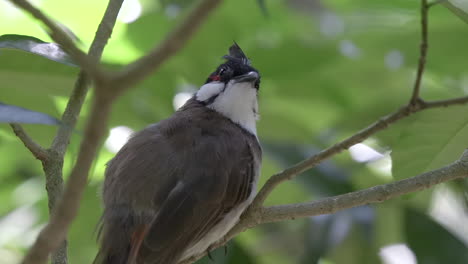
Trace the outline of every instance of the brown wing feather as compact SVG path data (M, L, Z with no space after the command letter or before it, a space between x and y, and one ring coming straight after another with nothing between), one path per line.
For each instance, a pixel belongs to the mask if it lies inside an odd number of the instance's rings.
M196 235L193 239L192 244L196 243L206 235L209 231L212 228L220 222L229 211L246 200L249 196L252 190L252 185L255 174L253 167L253 158L251 149L246 146L243 158L238 160L237 164L234 165L234 169L230 172L228 184L226 188L226 192L219 204L218 209L206 223L198 231Z
M169 119L136 134L109 164L106 174L104 193L105 212L103 218L103 246L99 254L101 259L111 259L109 253L125 251L116 255L119 261L126 256L126 260L133 259L137 254L137 263L170 264L177 260L189 246L200 240L209 230L223 219L224 214L249 197L256 172L253 157L259 162L261 151L256 138L228 120L192 100L184 108ZM143 225L149 225L143 242L132 242L132 235ZM115 241L115 234L121 234L120 241Z
M167 264L178 260L185 249L199 241L217 224L223 219L225 214L239 204L247 199L250 193L252 180L254 171L250 167L244 168L251 163L244 160L252 158L246 141L233 147L244 151L234 151L229 147L222 149L217 149L209 139L201 139L194 150L193 157L197 157L196 162L188 160L183 163L188 175L182 178L178 185L170 195L161 208L158 215L154 220L144 242L145 248L142 252L142 256L148 263L161 264ZM234 162L227 162L216 159L218 154L222 157L230 157Z

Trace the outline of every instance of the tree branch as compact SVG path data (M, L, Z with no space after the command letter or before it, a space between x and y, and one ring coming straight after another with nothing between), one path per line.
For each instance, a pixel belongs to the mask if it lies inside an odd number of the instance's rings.
M468 103L468 96L464 96L466 97L453 98L455 99L439 100L435 101L425 102L422 103L422 107L425 109L443 107L447 107L453 105L460 105Z
M410 104L416 104L419 99L420 101L420 89L423 75L426 63L427 52L428 46L428 13L429 7L426 0L421 0L421 36L420 53L418 66L417 71L416 79L414 84L413 91L410 101Z
M386 128L399 120L417 112L427 109L468 103L468 97L463 97L439 101L425 102L420 97L420 88L425 66L428 46L427 30L428 22L428 8L427 0L421 0L421 32L422 38L420 48L419 64L411 98L408 104L391 114L381 118L366 128L346 139L271 177L262 188L249 208L244 212L239 223L221 240L211 247L216 248L223 245L235 236L246 229L254 227L260 224L279 221L290 220L300 217L334 213L340 210L371 203L381 202L404 194L429 188L439 183L468 176L468 150L465 151L460 159L451 165L407 179L384 185L376 186L368 189L327 198L318 201L296 204L275 206L264 208L262 206L268 195L281 183L315 166L321 162L366 139L370 136ZM178 264L187 264L192 263L207 254L203 253Z
M75 87L70 98L65 111L62 117L62 122L67 126L61 126L52 144L51 149L52 149L63 155L65 152L67 147L74 127L79 116L80 111L88 90L89 85L91 81L89 77L82 71L81 71L75 83ZM99 62L105 47L112 33L121 6L124 0L110 0L107 7L104 15L99 25L94 39L91 45L88 53L89 55L89 59L95 63Z
M35 243L28 253L22 263L25 264L39 263L40 264L45 262L49 253L57 248L64 239L71 223L77 214L82 194L87 182L87 178L91 165L102 142L103 137L106 133L107 126L107 122L113 100L117 97L117 92L111 89L110 83L106 82L98 82L96 89L96 93L93 99L91 112L85 130L84 136L82 140L76 164L73 168L60 201L53 213L49 222L46 226L40 233ZM200 12L199 8L195 8L181 25L187 25L178 28L170 36L163 45L169 47L174 46L178 48L174 49L170 48L169 49L163 48L159 52L165 53L150 58L157 61L151 62L151 65L159 65L180 49L206 16L207 12ZM221 0L205 0L199 5L208 8L208 11L212 10L215 5L207 7L206 3L218 2ZM118 92L123 92L131 83L119 83L119 87ZM181 34L185 34L185 36L177 37ZM165 55L166 51L171 51Z
M311 202L276 206L255 208L255 210L245 214L241 218L240 222L232 229L228 233L224 238L214 244L210 249L214 249L224 245L235 236L244 231L262 224L296 219L300 218L333 213L350 208L374 203L378 203L406 194L430 188L438 184L456 179L468 177L468 148L457 161L445 167L431 171L406 179L387 184L376 186L358 191L330 197ZM194 262L204 256L205 252L179 263L180 264L189 264Z
M78 118L84 101L92 79L82 70L79 74L73 90L62 117L62 123L66 124L59 127L50 149L48 151L51 157L47 162L43 162L44 171L46 176L46 186L48 197L49 211L52 217L55 206L63 191L63 179L62 172L65 153ZM89 50L89 60L93 63L99 62L106 44L112 33L123 0L110 0ZM67 263L67 242L64 240L56 251L52 254L52 263L57 264L63 264ZM46 236L44 239L38 239L26 257L23 263L31 262L31 260L40 261L41 257L37 259L34 252L43 250L44 246L40 243L47 243L54 239ZM42 252L46 258L50 251Z
M410 103L391 114L382 118L365 129L325 150L270 178L257 196L253 204L243 216L241 221L219 244L223 244L241 231L259 224L287 219L286 211L299 217L322 213L330 213L346 208L363 204L382 201L406 193L430 187L440 182L467 176L468 164L465 152L459 161L447 167L412 178L397 182L310 203L277 206L265 208L261 206L268 195L278 184L316 165L322 161L367 138L377 132L386 128L391 124L407 116L425 109L467 103L468 97L440 101L426 102L419 98L420 87L425 65L427 50L427 0L422 0L423 5L421 11L422 37L418 70ZM70 224L76 216L83 190L86 186L88 173L106 131L108 118L113 100L126 89L142 80L161 65L166 60L181 49L211 11L219 4L222 0L203 0L171 34L161 44L146 55L128 66L111 79L110 83L100 82L96 93L76 164L73 169L59 205L56 207L49 223L41 232L36 242L22 263L44 263L49 253L59 246L65 237ZM71 47L72 57L77 56L77 61L89 75L95 78L101 74L95 61L83 55L63 31L38 10L24 0L11 0L40 20L51 29L53 39L67 49ZM52 146L58 153L65 152L70 136L69 131L59 138L60 131ZM82 71L78 83L81 77L86 88L89 81ZM70 117L69 122L76 122L77 115ZM199 257L183 262L189 264ZM108 10L113 2L120 2L110 0ZM106 27L104 19L100 26ZM443 175L456 175L451 178ZM82 107L80 102L77 112ZM112 31L113 24L108 30ZM72 114L77 110L70 110Z
M88 56L75 45L75 43L64 30L43 13L38 9L26 0L9 0L13 3L18 7L26 11L31 15L42 22L46 26L49 28L51 38L60 45L81 68L85 71L97 81L101 81L103 74L99 68L97 63L93 62Z
M119 94L126 88L133 86L153 72L165 61L170 57L178 52L188 41L211 12L219 5L222 0L202 0L190 13L180 25L166 37L166 39L146 55L134 62L130 64L126 67L112 79L111 83L108 87L112 89L111 93Z
M10 125L15 134L23 143L28 150L32 153L35 158L43 162L45 162L48 158L48 154L46 150L38 144L31 138L30 138L24 130L22 126L18 124L12 123Z
M238 234L243 231L263 223L287 220L301 217L332 213L341 210L370 203L381 202L403 194L428 188L439 183L468 176L468 151L465 151L462 157L452 165L411 178L384 185L377 186L364 190L328 198L313 202L289 205L282 205L265 208L261 205L276 186L315 166L321 162L360 142L397 121L417 112L428 109L468 103L468 97L463 97L438 101L426 102L420 99L420 88L425 66L428 46L427 41L427 21L428 11L427 0L422 0L421 15L422 38L420 48L420 55L417 74L410 102L391 114L381 118L366 128L346 139L271 177L262 188L251 205L242 216L240 222L221 240L213 248L221 246ZM185 264L192 263L206 254L201 254L179 264Z
M254 225L265 223L281 221L310 216L325 214L331 214L341 210L373 203L378 203L409 193L423 190L444 182L462 178L468 177L468 150L465 150L461 157L456 162L445 167L428 172L409 178L391 183L372 187L367 189L327 198L312 202L286 205L274 206L262 209L260 217Z
M65 189L58 204L54 209L49 222L39 234L37 239L22 262L24 264L41 264L46 262L48 255L60 245L65 238L70 225L72 221L77 215L82 194L87 182L87 176L93 160L101 143L102 139L106 132L107 124L107 118L110 112L111 106L111 101L101 97L96 96L93 101L91 112L86 127L76 163L67 182Z
M449 100L430 102L426 102L421 99L419 94L420 90L421 82L424 71L426 60L428 44L427 32L428 22L427 18L428 14L427 0L421 0L421 37L420 54L417 75L414 83L412 95L409 103L391 114L383 117L366 128L346 139L312 156L281 172L270 177L258 194L250 207L254 210L262 205L268 196L276 186L285 181L290 179L303 172L314 167L322 161L331 157L366 139L372 135L386 128L397 121L410 115L425 109L456 104L463 104L467 102L464 97Z
M468 95L467 97L463 97L445 100L427 102L420 100L414 105L407 105L403 107L391 114L383 117L369 126L344 140L296 164L269 178L256 197L252 204L252 208L258 208L263 204L267 197L280 183L293 178L297 175L305 171L314 167L323 161L343 151L356 144L361 142L378 132L385 129L392 124L415 113L428 109L442 107L447 107L453 105L468 104Z

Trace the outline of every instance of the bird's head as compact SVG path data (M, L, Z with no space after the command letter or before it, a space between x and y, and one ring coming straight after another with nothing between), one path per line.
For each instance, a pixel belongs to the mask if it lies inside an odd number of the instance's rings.
M197 100L208 105L212 104L216 100L218 96L230 90L237 89L252 88L255 90L255 94L259 90L260 82L260 76L258 71L252 67L250 61L238 45L235 42L229 49L229 54L222 57L227 60L223 64L219 65L215 71L207 78L206 82L199 90L196 95ZM231 98L234 100L242 98Z
M258 71L252 67L250 61L238 45L235 42L229 49L229 54L223 57L226 61L218 67L214 72L210 74L205 83L198 91L195 95L195 99L204 104L208 107L220 113L229 118L234 122L239 124L254 134L256 133L255 124L258 114L257 98L260 85L260 75Z
M229 48L229 55L222 56L227 61L221 65L207 78L206 84L214 82L221 82L227 84L232 80L232 84L247 82L253 84L253 88L259 89L260 79L259 73L256 69L252 67L250 61L246 56L238 45L235 43Z

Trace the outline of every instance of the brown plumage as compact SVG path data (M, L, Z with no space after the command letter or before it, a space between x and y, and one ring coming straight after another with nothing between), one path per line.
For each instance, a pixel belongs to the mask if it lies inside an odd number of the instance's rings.
M104 210L101 233L101 248L95 261L96 264L174 264L204 248L203 240L208 236L216 237L226 232L219 226L238 219L226 220L226 216L237 217L253 197L254 190L259 173L261 158L261 149L256 136L216 111L209 108L202 102L197 101L194 96L171 117L136 133L108 164L103 190ZM228 215L234 209L241 211ZM194 247L198 242L200 246Z

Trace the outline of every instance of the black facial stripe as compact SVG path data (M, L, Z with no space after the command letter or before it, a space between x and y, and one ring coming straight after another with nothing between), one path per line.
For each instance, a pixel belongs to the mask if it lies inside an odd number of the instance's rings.
M212 104L219 95L220 94L217 94L204 101L202 102L206 105L208 105Z
M224 85L223 89L217 94L214 95L207 99L208 100L203 101L203 104L206 106L212 104L219 95L225 91L226 87L226 85Z

